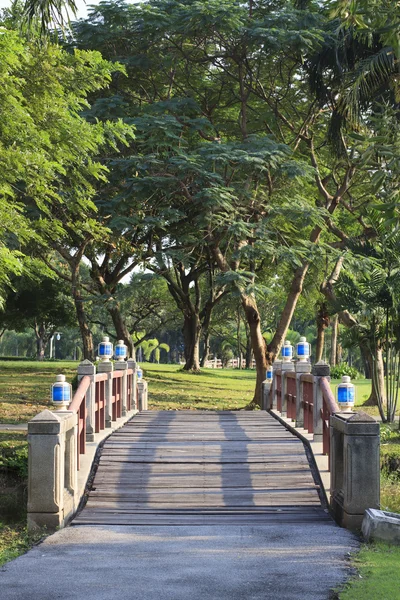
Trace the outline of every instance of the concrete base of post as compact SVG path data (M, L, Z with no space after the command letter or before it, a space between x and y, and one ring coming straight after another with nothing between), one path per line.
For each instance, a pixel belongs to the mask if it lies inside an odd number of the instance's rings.
M365 541L378 541L398 545L400 545L400 514L373 509L367 509L362 522L362 531Z
M380 487L379 424L367 414L362 413L337 413L330 418L331 430L331 509L338 524L349 529L360 529L362 524L365 510L369 508L379 508L380 496Z
M78 501L77 480L77 414L69 411L52 412L45 410L34 417L28 424L29 467L28 488L28 527L30 531L45 527L50 531L62 526L76 510Z
M77 371L79 383L84 376L89 376L91 380L91 384L86 394L86 441L90 442L94 441L95 435L95 387L94 380L96 372L96 366L88 360L84 360L79 365Z
M126 371L128 370L128 363L123 360L121 361L117 361L113 364L116 371L123 371L122 392L122 400L121 415L122 417L126 416L127 412L127 375Z
M138 408L139 412L143 411L144 410L148 410L148 386L147 381L146 381L142 379L138 382L137 386L138 392Z
M99 363L98 368L98 373L105 373L109 374L108 380L106 381L105 392L106 407L105 414L105 427L109 429L112 425L112 381L111 374L114 368L113 364L109 361L104 361Z
M261 410L269 410L272 408L271 395L272 382L270 380L266 380L262 382L261 405Z
M305 362L299 361L295 363L295 370L296 374L310 373L312 368L311 363L304 361Z

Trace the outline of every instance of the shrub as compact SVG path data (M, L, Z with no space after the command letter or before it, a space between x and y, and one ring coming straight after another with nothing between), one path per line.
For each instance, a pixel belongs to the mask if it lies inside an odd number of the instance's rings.
M331 367L331 379L340 379L344 376L350 376L354 380L361 379L361 374L357 370L357 369L345 363L344 363Z

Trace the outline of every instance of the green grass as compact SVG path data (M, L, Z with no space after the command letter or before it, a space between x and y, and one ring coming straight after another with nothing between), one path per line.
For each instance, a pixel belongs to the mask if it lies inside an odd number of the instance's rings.
M33 361L28 363L24 362L0 362L0 423L10 423L14 424L27 422L37 414L43 410L50 407L50 385L54 383L56 374L61 373L65 374L70 382L75 375L78 362L37 362Z
M400 547L395 547L384 544L364 545L361 550L353 559L353 564L357 569L357 573L353 579L349 582L345 588L339 595L340 600L400 600L399 570L400 566Z
M177 365L158 365L145 362L142 366L145 377L149 383L149 408L160 410L188 409L223 410L235 410L242 409L252 401L255 383L255 371L249 371L233 369L205 369L199 374L186 373Z
M0 566L7 562L16 558L30 549L33 545L41 540L44 536L44 532L40 532L33 534L28 533L25 525L19 524L21 525L10 526L5 524L0 521Z

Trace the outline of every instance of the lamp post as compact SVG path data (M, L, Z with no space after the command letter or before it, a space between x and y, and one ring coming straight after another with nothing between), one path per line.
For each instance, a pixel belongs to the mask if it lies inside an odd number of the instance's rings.
M68 383L66 381L65 375L60 374L56 376L56 381L51 387L51 400L54 406L61 410L66 410L71 401L72 397L72 386Z
M98 346L98 355L103 362L109 362L112 357L114 352L113 349L113 344L109 341L109 337L108 336L104 336L102 340Z
M50 339L50 359L55 358L56 358L56 345L54 339L55 337L58 342L61 338L61 333L59 332L54 332ZM53 355L53 348L54 350L54 358Z
M296 354L299 361L304 362L308 361L310 357L311 352L311 348L309 343L306 341L306 337L302 336L299 341L296 345Z
M115 347L115 351L114 355L116 360L119 361L123 361L126 359L127 355L127 346L125 345L123 340L119 340L116 346Z
M337 397L338 403L343 412L352 412L352 408L354 407L355 397L355 388L351 381L350 376L343 376L342 381L337 387Z

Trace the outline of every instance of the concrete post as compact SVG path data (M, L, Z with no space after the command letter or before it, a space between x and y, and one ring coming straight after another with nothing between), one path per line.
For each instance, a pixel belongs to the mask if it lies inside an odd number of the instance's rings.
M128 363L125 361L118 361L114 363L115 370L120 371L124 371L122 381L122 408L121 415L126 417L127 411L127 375Z
M98 369L99 373L108 373L108 378L105 384L105 400L106 404L105 409L105 427L112 427L112 381L113 363L109 361L99 362Z
M331 509L338 524L349 529L360 529L366 508L379 508L380 496L380 465L379 454L380 448L379 425L372 417L365 413L337 413L330 417L331 449Z
M133 359L128 359L127 363L128 367L128 369L132 369L133 371L133 379L132 384L133 388L132 393L132 409L138 409L137 387L137 364L135 360Z
M281 369L282 361L278 360L275 360L272 365L273 371L272 393L272 404L271 408L276 410L277 408L276 384L276 379L275 375L277 371Z
M28 460L28 530L34 530L45 526L50 532L65 524L66 520L73 514L77 506L77 414L69 411L52 412L45 410L34 417L28 424L28 445L29 449Z
M320 381L321 377L327 377L330 381L330 365L321 360L314 364L312 371L313 376L314 374L313 395L313 442L322 442L323 438L323 421L322 417L323 397L320 387Z
M147 381L146 381L142 379L138 382L137 386L138 388L138 409L140 412L144 410L148 410L148 386Z
M287 383L286 372L293 372L295 369L293 361L288 361L286 362L282 361L281 365L282 381L281 385L282 389L281 393L282 395L282 410L281 414L285 417L287 416Z
M91 383L86 395L86 441L93 442L95 434L95 378L96 370L95 365L88 360L85 360L80 363L77 370L78 378L79 383L84 376L89 376L91 380Z
M262 382L261 401L261 410L268 410L272 408L271 403L272 397L271 399L272 382L270 381L265 380Z
M296 419L295 421L296 427L303 427L304 425L303 393L303 387L301 381L301 375L305 373L311 373L311 363L307 362L298 361L295 365L296 377Z

